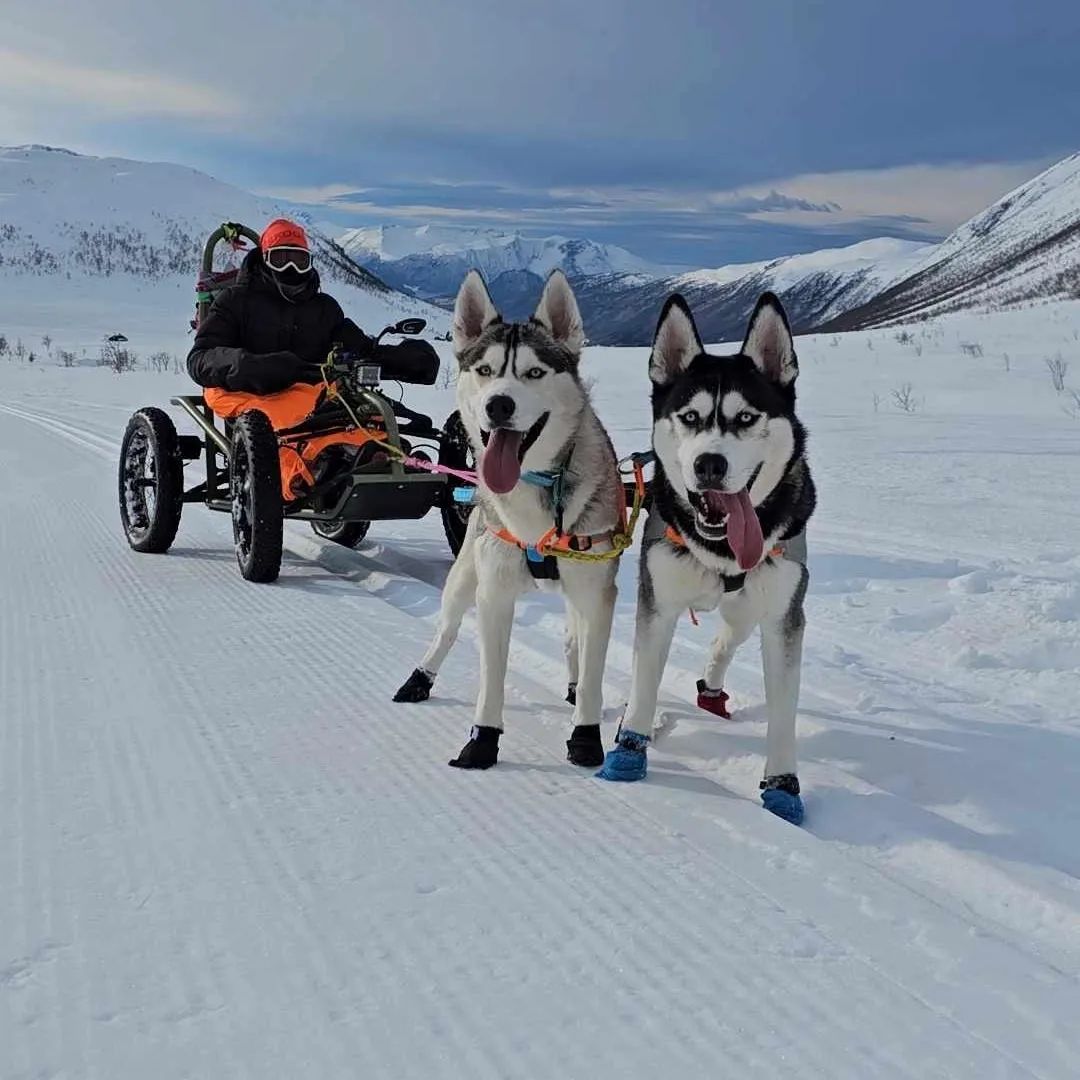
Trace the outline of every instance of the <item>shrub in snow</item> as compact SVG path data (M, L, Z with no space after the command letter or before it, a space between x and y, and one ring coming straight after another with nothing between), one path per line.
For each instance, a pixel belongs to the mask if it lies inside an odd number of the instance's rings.
M920 406L921 402L915 395L913 386L909 381L892 390L892 398L897 407L906 413L915 413Z
M1062 392L1065 387L1065 379L1069 368L1069 364L1059 352L1053 357L1049 357L1045 358L1046 365L1050 373L1054 389L1058 392Z

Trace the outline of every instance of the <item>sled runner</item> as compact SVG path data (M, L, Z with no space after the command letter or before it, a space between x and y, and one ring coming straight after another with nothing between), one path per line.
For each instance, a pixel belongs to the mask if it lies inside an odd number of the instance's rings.
M279 393L262 396L215 389L170 400L194 422L199 434L179 435L169 415L157 407L144 407L131 416L122 441L119 466L119 501L122 524L129 544L138 552L165 553L176 536L184 503L198 503L231 515L235 548L241 573L249 581L270 582L280 574L284 518L307 520L317 534L347 546L359 544L375 520L419 519L438 507L451 551L456 554L464 539L470 504L454 499L454 491L469 486L474 464L460 416L454 411L439 430L428 417L384 395L380 389L381 370L378 364L335 346L321 368L321 384L297 384ZM205 246L198 285L195 327L205 318L218 292L232 284L231 272L213 272L214 252L220 242L242 251L246 240L258 244L257 233L231 222L214 231ZM424 329L425 320L413 318L387 327L374 340L376 346L385 335L416 335ZM433 383L439 360L432 354L432 370L395 373L395 381ZM189 486L184 483L185 466L202 460L205 476Z

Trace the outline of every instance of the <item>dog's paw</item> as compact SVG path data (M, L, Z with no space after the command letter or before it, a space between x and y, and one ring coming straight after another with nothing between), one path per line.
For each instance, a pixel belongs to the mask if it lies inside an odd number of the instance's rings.
M764 807L770 812L795 825L801 825L805 815L804 805L801 799L799 782L796 776L791 773L766 778L760 785L762 792L761 796Z
M575 726L570 738L566 743L568 760L576 766L596 768L604 763L605 757L599 724Z
M576 705L577 685L576 681L568 684L565 700L569 705Z
M447 763L452 767L464 769L488 769L497 763L499 740L501 729L483 726L476 726L471 731L470 738L457 757Z
M647 769L647 746L650 741L648 737L631 731L621 731L617 737L616 746L605 755L603 766L595 775L599 778L610 781L625 782L639 781L646 777Z
M393 698L393 702L400 702L412 703L421 702L429 699L435 676L420 668L416 668L403 685L398 689Z
M728 696L722 689L712 690L707 687L704 679L698 679L697 684L697 707L725 719L731 719L731 715L727 708Z

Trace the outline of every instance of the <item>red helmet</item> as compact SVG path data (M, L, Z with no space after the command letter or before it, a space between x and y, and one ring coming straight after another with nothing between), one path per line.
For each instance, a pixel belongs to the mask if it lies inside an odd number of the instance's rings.
M264 254L269 250L276 247L289 247L310 250L306 233L302 226L287 219L279 218L271 222L262 233L260 240L260 248Z

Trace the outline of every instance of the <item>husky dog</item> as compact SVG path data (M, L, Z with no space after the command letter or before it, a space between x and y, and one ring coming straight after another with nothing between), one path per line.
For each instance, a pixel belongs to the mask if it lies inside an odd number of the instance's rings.
M805 456L806 432L795 413L796 354L786 315L776 296L766 292L756 304L741 351L720 357L704 352L690 309L680 295L670 296L661 313L650 358L656 468L652 491L653 505L642 548L631 694L616 743L598 776L616 781L643 778L659 688L678 617L687 609L719 609L720 628L698 689L698 706L727 717L723 681L737 647L760 625L768 725L763 801L767 809L798 824L804 816L796 770L795 729L804 624L803 603L808 583L804 531L815 505L815 491Z
M595 553L610 551L624 512L624 498L613 446L595 414L578 373L585 337L577 303L566 277L558 270L549 277L534 315L525 323L505 323L496 309L480 274L474 270L467 275L457 296L453 320L453 346L459 365L457 399L464 425L480 464L476 501L464 543L445 584L437 634L420 665L394 697L397 702L426 700L437 672L457 636L463 615L476 600L481 668L474 724L467 744L450 764L463 769L488 768L496 763L503 722L504 685L516 597L534 587L562 589L567 607L567 656L574 727L566 749L573 764L596 767L605 760L600 732L602 681L616 595L617 557L598 562L542 557L535 545L556 532Z

